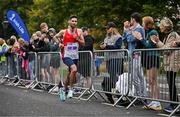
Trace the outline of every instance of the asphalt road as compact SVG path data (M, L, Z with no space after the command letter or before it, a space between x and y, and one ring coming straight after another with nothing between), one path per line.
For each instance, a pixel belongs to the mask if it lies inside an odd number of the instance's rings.
M49 94L46 92L42 92L34 91L29 89L25 89L17 87L12 86L0 85L0 116L83 116L81 117L90 116L98 116L96 117L105 116L119 116L117 117L124 116L139 116L137 117L143 116L150 117L154 117L158 116L158 112L157 112L150 110L143 110L141 106L133 107L128 110L127 111L124 107L118 108L120 107L112 107L107 105L101 104L101 101L92 100L87 102L87 101L78 100L74 99L69 99L64 102L60 101L57 95Z

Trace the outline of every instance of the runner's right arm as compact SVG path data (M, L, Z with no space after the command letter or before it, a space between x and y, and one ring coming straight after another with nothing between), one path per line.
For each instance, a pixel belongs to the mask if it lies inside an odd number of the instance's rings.
M58 42L59 38L61 38L61 43L60 41L59 46L61 49L65 46L62 44L63 39L62 41L62 38L64 36L65 30L61 30L60 32L56 34L53 38L55 42Z

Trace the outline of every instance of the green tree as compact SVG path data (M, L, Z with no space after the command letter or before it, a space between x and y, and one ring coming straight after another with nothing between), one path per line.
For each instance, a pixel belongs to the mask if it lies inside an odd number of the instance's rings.
M39 29L40 23L44 22L48 22L49 27L54 27L58 31L67 27L67 21L70 15L77 15L79 19L78 27L86 26L92 28L92 33L95 37L97 42L101 41L105 35L105 31L103 28L108 21L112 21L116 23L120 32L122 33L123 26L123 22L130 19L130 15L134 12L140 12L144 16L149 15L155 18L161 18L165 16L169 17L175 22L178 20L176 16L179 12L178 10L178 6L180 2L179 0L165 0L167 1L161 0L121 0L0 0L0 21L4 21L4 16L7 10L8 9L12 9L16 10L21 16L27 25L28 29L31 34Z

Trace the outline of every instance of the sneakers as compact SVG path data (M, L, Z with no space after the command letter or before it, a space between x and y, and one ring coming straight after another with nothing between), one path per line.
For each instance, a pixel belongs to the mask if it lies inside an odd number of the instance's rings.
M73 96L74 91L72 90L67 91L69 92L65 92L64 88L60 88L59 91L59 97L61 101L64 101L68 98L72 98Z
M152 101L151 103L146 106L142 107L145 109L151 109L157 111L161 111L162 110L162 106L161 106L160 102L156 101Z
M72 98L73 96L73 90L71 89L68 91L67 98Z
M165 108L164 109L165 112L170 113L171 113L176 109L177 105L170 105ZM174 114L178 116L180 115L180 110L178 108Z
M164 108L164 110L165 112L172 113L175 108L173 107L175 106L170 105Z
M158 105L158 103L154 103L154 104L150 106L150 109L152 109L156 111L161 111L162 109L162 105L161 107L160 101Z
M65 90L64 92L63 88L60 88L59 91L59 97L61 101L65 101L66 99Z
M77 95L75 94L81 94L82 92L82 90L80 89L74 89L73 94Z

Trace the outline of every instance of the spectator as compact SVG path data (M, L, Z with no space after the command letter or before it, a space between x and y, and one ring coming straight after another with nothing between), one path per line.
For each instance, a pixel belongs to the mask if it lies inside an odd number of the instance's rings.
M30 53L29 56L29 74L30 80L35 80L35 54L34 53ZM38 38L35 32L31 37L29 47L29 51L32 52L33 52L34 48L35 50L35 44L37 40L38 42Z
M59 72L60 62L60 55L57 53L53 54L55 53L51 54L50 65L50 72L52 76L52 82L56 84L58 84L59 81L60 83L60 76ZM56 34L56 32L54 28L50 28L49 30L49 34L52 41L50 44L50 51L55 52L60 52L61 50L59 47L60 40L59 42L58 38L57 40L53 40L53 38Z
M90 78L91 74L91 70L92 72L91 67L92 60L93 58L92 59L91 54L86 52L82 52L84 53L79 53L78 69L78 71L84 78L85 76L85 79L86 83L85 83L87 88L91 88L92 84L91 77ZM81 28L83 33L85 44L85 46L81 46L79 47L79 51L91 51L93 54L93 47L94 39L89 33L89 29L87 27L83 27Z
M4 41L1 37L0 40L0 62L1 66L5 67L6 65L6 58L5 54L8 49L8 45L6 44L5 39ZM4 75L5 77L6 71L1 69L2 75Z
M28 59L29 53L28 55L29 50L27 42L23 39L21 37L20 39L19 37L18 42L16 42L13 46L14 51L18 54L18 59L19 57L18 61L20 66L19 67L20 71L19 69L20 74L20 78L23 79L27 79L28 77L29 63Z
M15 56L16 58L15 53L12 52L12 48L15 42L17 42L16 38L12 38L12 35L11 38L7 40L8 48L7 52L6 53L8 63L7 63L9 67L8 70L9 70L8 75L8 77L12 78L13 77L16 75L17 75L17 66L16 68L17 62L16 64L15 58Z
M42 35L41 31L36 31L35 33L37 37L37 38L41 40L42 36Z
M104 78L103 82L102 83L103 90L110 92L114 89L115 89L115 85L118 79L118 76L116 75L121 75L123 72L123 64L122 53L118 52L107 52L105 53L106 63L106 67L110 76L110 78ZM114 22L108 22L106 27L106 31L107 33L103 43L100 46L101 50L102 49L108 50L121 49L122 43L122 38L118 31ZM112 105L114 102L114 98L113 100L112 94L105 93L108 99Z
M15 35L13 35L9 38L15 41L16 43L17 41L17 39Z
M53 28L49 28L48 32L50 45L53 45L54 43L53 37L56 35L56 30Z
M131 57L133 58L133 65L131 71L131 79L135 89L135 95L138 96L145 97L147 96L146 83L143 74L143 72L141 64L141 57L139 52L132 52L136 49L142 49L143 47L143 45L141 41L136 38L133 34L135 32L139 32L142 38L145 39L145 33L144 28L140 25L141 19L141 15L138 13L136 12L131 15L131 19L130 24L128 21L124 22L124 29L123 40L126 44L127 42L129 52Z
M177 102L178 102L178 98L176 86L175 81L176 83L176 75L179 69L180 65L179 63L180 61L179 51L173 51L169 52L164 52L164 68L166 72L167 80L169 88L169 95L170 101ZM159 48L172 48L178 46L173 42L178 42L180 41L180 37L173 29L173 24L171 20L169 18L165 17L160 22L160 31L165 34L166 34L166 36L163 41L164 42L160 41L159 37L154 35L151 39ZM172 103L163 110L170 113L178 106L176 104L172 104Z
M49 75L50 73L49 68L50 70L49 66L50 68L50 54L44 53L46 54L41 54L42 59L41 68L42 66L41 71L43 81L48 82L49 84L50 80L50 75ZM49 34L49 28L47 23L45 22L44 22L40 24L41 33L42 33L41 37L44 42L44 45L42 51L46 52L50 51L50 43L52 42Z
M43 54L41 54L41 71L42 79L44 82L48 82L49 84L50 80L50 77L48 69L49 69L50 63L50 55L47 53ZM42 36L43 34L43 38L44 44L42 48L42 51L47 52L51 51L50 50L50 46L49 39L47 34L43 33Z
M159 95L160 93L158 83L157 77L158 75L158 70L160 66L159 53L156 51L143 51L142 58L143 68L144 66L147 70L147 75L149 80L150 92L150 97L154 99L159 99ZM154 35L157 36L158 36L158 32L155 29L153 18L149 16L144 16L142 20L142 24L146 32L145 38L144 40L139 32L136 32L135 31L134 36L142 42L145 48L157 48L156 44L153 43L150 38ZM158 111L162 109L161 106L160 102L156 101L152 101L152 102L148 104L149 109L150 108ZM146 107L145 105L144 107Z
M49 30L48 31L48 27L47 23L44 22L40 24L41 33L46 33L47 34Z

